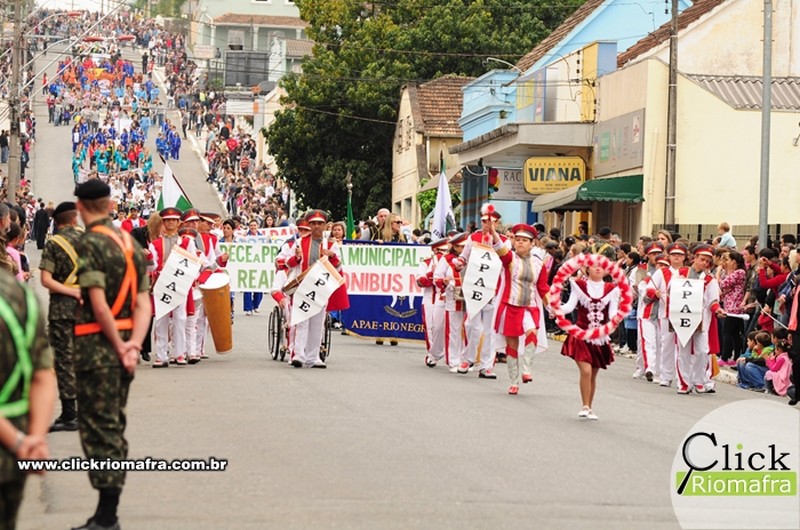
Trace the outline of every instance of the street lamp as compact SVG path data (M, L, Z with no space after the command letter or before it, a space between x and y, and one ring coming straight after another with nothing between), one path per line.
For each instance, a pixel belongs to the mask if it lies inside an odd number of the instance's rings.
M505 65L511 67L509 68L516 70L521 76L524 72L521 69L512 63L509 62L502 59L491 57L486 57L484 61L485 66L487 62L497 62Z

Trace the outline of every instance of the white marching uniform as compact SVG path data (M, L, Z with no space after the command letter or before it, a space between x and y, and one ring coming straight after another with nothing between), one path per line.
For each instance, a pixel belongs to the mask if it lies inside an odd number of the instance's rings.
M699 273L690 267L684 274L689 279L700 279L704 281L703 305L703 315L702 322L684 346L676 340L677 356L676 370L677 378L677 385L679 393L688 393L695 390L701 393L713 387L710 371L710 362L709 331L716 322L713 318L713 313L719 308L720 288L717 279L703 271Z
M669 313L669 291L672 278L679 275L679 270L672 267L665 267L655 272L651 278L650 284L646 289L647 298L660 300L658 310L658 331L660 343L659 376L661 386L669 386L676 376L676 357L677 353L676 344L677 343L675 334L672 330L668 317Z
M440 361L444 354L443 329L444 329L443 320L444 302L441 298L440 293L433 281L433 275L437 264L441 257L438 253L433 253L430 258L424 260L420 263L416 277L417 285L422 288L424 325L427 356L430 361ZM437 306L441 309L442 317L437 320L436 316Z
M637 310L638 338L638 344L636 360L637 373L643 375L650 374L649 379L659 378L660 368L660 353L661 345L659 329L659 306L661 302L658 298L652 299L647 296L647 289L651 282L652 277L659 268L655 267L651 269L646 266L636 271L646 271L642 280L638 282L637 286L639 298ZM637 274L638 278L643 274Z
M191 294L194 302L194 315L187 315L186 328L186 335L187 355L189 359L198 360L203 354L203 350L205 338L208 330L208 323L203 302L201 289L197 285L193 285ZM218 268L216 260L218 255L218 249L211 245L206 248L206 241L199 234L195 241L201 261L201 272L207 270L214 270Z
M452 262L456 256L452 254L447 254L439 260L433 275L435 284L442 292L444 319L443 341L445 362L452 368L458 367L463 360L465 335L464 330L464 302L456 298L461 286L460 274L453 266Z

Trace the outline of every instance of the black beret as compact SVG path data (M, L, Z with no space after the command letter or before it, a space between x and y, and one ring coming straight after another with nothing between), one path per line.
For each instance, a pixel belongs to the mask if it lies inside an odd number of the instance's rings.
M58 205L55 209L53 213L54 218L62 213L76 210L76 203L68 201L67 202L63 202Z
M110 187L99 179L91 179L75 187L75 195L78 199L89 200L99 199L110 196Z

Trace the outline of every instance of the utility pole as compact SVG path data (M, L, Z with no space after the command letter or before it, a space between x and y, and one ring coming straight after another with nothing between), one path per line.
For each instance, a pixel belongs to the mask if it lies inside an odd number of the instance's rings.
M21 84L20 75L23 31L22 0L14 0L14 26L12 48L12 61L11 84L9 94L9 118L10 122L9 139L9 173L7 191L7 200L16 205L16 194L19 187L21 170L20 157L20 131L19 127L20 115L20 93L19 88Z
M768 230L769 173L770 165L771 121L771 93L772 71L772 25L773 9L772 0L764 0L763 56L762 89L762 116L761 139L760 189L759 198L759 227L758 238L759 248L767 248Z
M671 0L671 19L670 42L668 100L667 148L664 225L667 230L675 230L675 209L676 175L677 103L678 47L678 0Z

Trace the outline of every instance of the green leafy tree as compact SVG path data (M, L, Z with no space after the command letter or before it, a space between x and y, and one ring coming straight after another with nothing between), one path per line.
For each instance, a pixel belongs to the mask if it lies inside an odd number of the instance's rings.
M584 0L393 0L373 2L349 0L296 0L302 18L309 23L308 36L315 41L314 54L303 62L303 74L289 74L281 81L288 94L284 102L288 107L279 113L265 135L281 172L306 205L329 210L338 218L343 218L346 204L345 174L353 174L353 207L357 218L374 215L381 207L390 207L393 140L401 87L409 82L430 80L449 73L478 77L489 68L483 63L488 56L500 57L513 62L526 53L577 8Z

